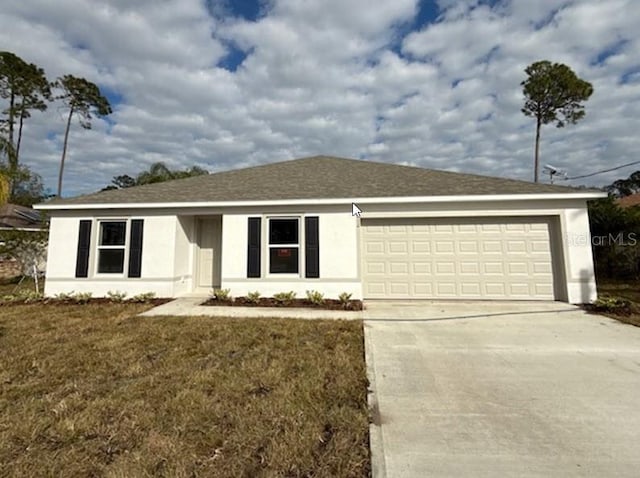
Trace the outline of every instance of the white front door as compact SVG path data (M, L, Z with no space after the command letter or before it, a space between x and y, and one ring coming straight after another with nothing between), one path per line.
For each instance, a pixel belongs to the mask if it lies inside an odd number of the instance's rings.
M211 218L203 218L198 220L198 243L199 247L198 252L197 288L216 288L220 286L220 267L221 237L221 217L213 217Z

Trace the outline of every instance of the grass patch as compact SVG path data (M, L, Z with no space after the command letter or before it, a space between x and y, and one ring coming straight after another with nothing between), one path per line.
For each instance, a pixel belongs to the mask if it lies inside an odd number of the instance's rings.
M369 476L367 389L361 323L353 321L302 321L271 319L231 319L180 317L139 318L133 316L149 307L143 304L117 304L49 307L40 304L10 307L0 311L0 476L162 476L181 477L204 476L236 477L285 476L327 476L356 477Z
M635 282L631 281L621 282L616 281L604 282L599 281L598 284L598 293L600 297L615 297L624 299L630 303L630 307L623 313L617 313L613 310L597 312L604 315L629 324L640 327L640 282Z
M0 280L0 296L14 294L22 290L35 291L35 283L33 279L27 277L20 281L20 277L14 277ZM44 281L43 279L39 281L39 286L41 292L44 288Z

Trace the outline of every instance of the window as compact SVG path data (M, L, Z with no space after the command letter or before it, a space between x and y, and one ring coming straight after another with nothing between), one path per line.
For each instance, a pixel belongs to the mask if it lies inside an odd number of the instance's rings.
M99 229L98 254L98 264L97 273L124 273L126 241L126 233L127 225L126 221L101 221Z
M298 274L299 270L299 219L295 218L274 218L269 220L269 272L273 274L285 273L294 274Z

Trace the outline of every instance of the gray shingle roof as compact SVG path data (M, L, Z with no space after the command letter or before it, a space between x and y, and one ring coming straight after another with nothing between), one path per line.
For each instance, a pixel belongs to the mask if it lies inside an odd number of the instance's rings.
M450 172L384 163L322 156L315 156L184 179L117 190L112 190L64 199L55 199L47 204L52 206L102 204L112 204L251 201L307 199L370 198L425 196L575 193L580 191L573 188L508 179Z

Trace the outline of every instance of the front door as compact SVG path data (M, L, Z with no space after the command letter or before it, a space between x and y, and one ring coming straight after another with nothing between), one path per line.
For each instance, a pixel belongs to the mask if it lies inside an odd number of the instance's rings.
M221 217L212 217L198 219L198 245L199 243L198 256L197 287L210 289L220 287L220 270L221 264L220 260L221 244Z

